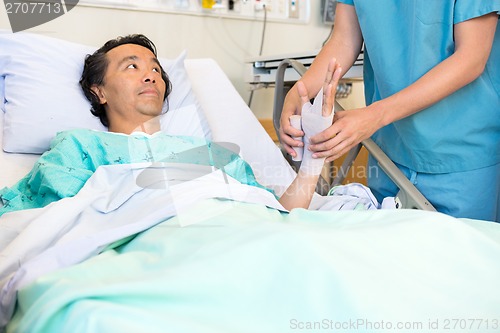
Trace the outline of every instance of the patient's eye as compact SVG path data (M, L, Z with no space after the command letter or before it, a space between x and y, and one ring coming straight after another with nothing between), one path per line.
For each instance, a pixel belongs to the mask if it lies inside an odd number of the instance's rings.
M155 67L154 69L153 67L153 71L158 72L156 73L161 73L161 70L159 68Z
M134 64L130 64L126 67L129 68L136 68L138 67Z

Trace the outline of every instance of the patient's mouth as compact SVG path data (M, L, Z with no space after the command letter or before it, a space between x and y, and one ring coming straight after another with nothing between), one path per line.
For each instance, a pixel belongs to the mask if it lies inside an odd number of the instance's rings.
M150 88L152 89L147 89L140 91L139 95L147 95L158 96L159 94L157 90Z

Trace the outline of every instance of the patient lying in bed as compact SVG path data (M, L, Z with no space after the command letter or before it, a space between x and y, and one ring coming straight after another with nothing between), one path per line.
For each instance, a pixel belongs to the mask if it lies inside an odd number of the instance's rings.
M265 207L280 208L273 194L258 184L249 165L225 145L189 137L174 137L155 132L157 108L163 94L152 81L160 80L152 53L147 53L152 65L147 74L135 76L144 66L141 56L120 58L112 74L94 86L97 106L103 105L110 132L79 130L60 133L26 178L13 187L2 191L5 206L1 212L33 207L46 207L12 212L0 218L0 332L7 324L9 332L120 332L209 331L279 332L295 330L292 324L329 317L340 322L354 318L393 321L411 320L426 323L432 318L452 318L456 317L495 318L499 312L497 284L500 268L496 263L500 250L496 228L480 224L476 227L443 214L413 211L402 212L340 213L296 211L286 214ZM143 175L157 171L167 177L167 188L154 187L165 184ZM184 173L176 174L162 165L177 165ZM119 86L112 86L113 78L126 77ZM111 114L118 100L122 114ZM201 166L192 173L187 170L189 166ZM203 171L217 170L204 176Z
M75 196L100 165L105 165L146 162L177 163L187 163L210 166L219 169L241 183L263 188L256 180L250 166L235 153L219 144L192 137L171 137L160 132L159 116L164 102L171 90L171 84L157 58L154 44L143 35L133 35L109 41L92 55L87 57L80 83L85 94L92 104L92 111L110 131L74 130L58 134L51 144L51 149L40 158L30 173L13 187L0 190L0 196L4 204L0 211L0 215L9 211L42 207L60 199ZM304 130L312 135L329 126L332 122L334 97L340 73L339 65L333 60L330 65L322 94L312 106L304 88L301 93L304 103L304 114L310 111L310 116L303 119ZM285 209L309 206L324 160L316 160L306 154L298 175L279 200Z

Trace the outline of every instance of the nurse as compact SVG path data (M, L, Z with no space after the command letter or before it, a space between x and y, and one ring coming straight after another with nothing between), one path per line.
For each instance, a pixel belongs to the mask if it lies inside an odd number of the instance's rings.
M312 98L320 90L329 59L336 58L343 69L342 76L353 65L364 43L364 78L366 107L336 113L333 125L310 140L314 157L327 157L327 161L332 161L363 140L372 137L375 141L438 210L453 216L498 221L500 216L500 33L497 25L500 8L500 0L477 1L473 0L421 1L417 0L338 0L334 32L301 80ZM281 121L281 139L288 153L294 157L293 148L301 145L293 138L304 134L289 125L289 116L300 112L300 101L296 84L286 96ZM396 194L398 189L370 157L368 184L378 199Z

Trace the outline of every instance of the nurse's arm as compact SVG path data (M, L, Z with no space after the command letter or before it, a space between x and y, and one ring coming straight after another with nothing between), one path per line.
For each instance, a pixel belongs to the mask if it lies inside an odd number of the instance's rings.
M327 73L328 65L333 57L339 63L342 69L341 77L351 68L360 53L363 41L360 27L354 6L338 3L336 9L335 23L332 35L315 58L313 62L301 79L307 90L310 98L316 96L324 83L323 79ZM301 143L291 137L302 137L303 132L293 128L290 124L289 118L294 114L300 114L301 100L295 84L286 95L280 121L280 139L283 147L291 156L295 156L295 153L291 147L296 147Z
M315 157L327 157L327 162L332 161L346 153L353 147L362 141L368 138L379 129L389 124L418 112L436 103L470 83L480 76L484 69L492 48L498 17L497 13L491 13L486 15L456 24L454 28L455 50L453 54L433 68L418 80L406 88L395 94L363 108L336 113L333 125L328 129L310 139L313 144L309 147L315 152Z
M341 77L351 68L361 51L363 40L356 12L354 6L341 3L337 3L334 28L331 36L322 48L307 71L302 77L301 80L307 88L310 98L314 98L322 87L324 82L323 79L327 72L329 63L334 57L342 69ZM296 90L296 84L292 89ZM298 97L298 92L295 92Z

